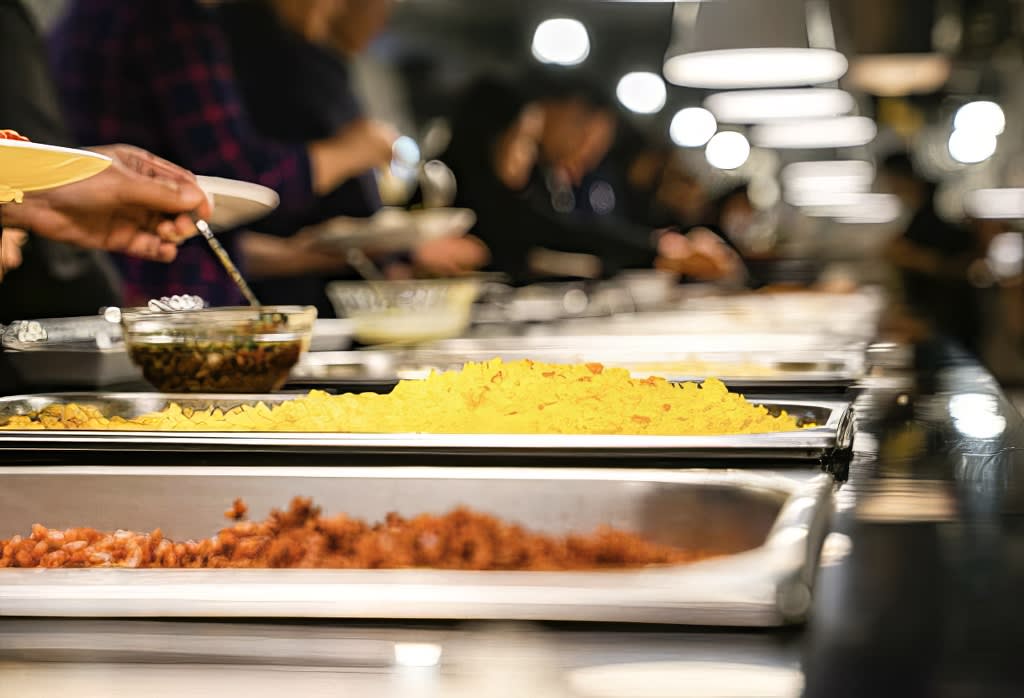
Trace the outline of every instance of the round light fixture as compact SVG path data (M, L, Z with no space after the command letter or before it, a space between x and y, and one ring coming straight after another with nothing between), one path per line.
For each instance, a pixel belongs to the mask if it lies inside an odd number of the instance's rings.
M870 118L859 116L843 116L822 119L794 120L764 124L755 127L752 133L752 141L759 146L773 148L828 148L853 147L865 145L873 140L877 132L877 127Z
M956 129L951 134L947 145L949 153L956 162L967 164L977 164L990 158L995 152L997 148L997 137L991 133Z
M711 50L668 57L664 65L664 74L670 82L684 86L709 89L730 89L752 87L787 87L825 83L837 80L847 71L848 61L840 52L829 49L797 48L740 48Z
M580 21L569 18L555 18L543 21L536 28L533 39L532 52L535 58L544 63L567 66L578 65L586 59L590 51L590 42L588 33L585 27Z
M743 134L733 131L724 131L716 134L708 141L705 152L705 156L709 164L716 168L724 170L730 170L738 168L746 162L750 155L750 144Z
M954 130L959 130L998 135L1004 131L1006 125L1004 112L1000 106L994 102L988 101L975 101L966 104L959 108L955 115L953 123Z
M665 104L667 96L667 92L665 84L661 77L651 72L632 72L623 76L617 85L616 94L622 105L631 111L642 114L652 114L660 111Z
M673 142L682 147L697 147L705 145L714 135L717 129L717 123L713 114L706 109L698 107L683 108L675 114L670 124L669 133Z
M780 119L833 117L849 113L854 109L855 103L853 96L843 90L826 88L758 90L719 92L710 96L703 103L719 121L729 123L762 123Z

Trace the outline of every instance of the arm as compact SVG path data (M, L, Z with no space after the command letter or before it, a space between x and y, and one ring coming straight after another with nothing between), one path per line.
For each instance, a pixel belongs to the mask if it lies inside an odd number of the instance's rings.
M209 202L192 174L137 148L129 146L109 146L96 149L113 158L113 164L100 174L83 181L46 191L26 193L24 203L5 206L3 212L5 222L17 227L30 229L47 238L86 247L125 253L146 259L168 262L175 258L178 244L196 232L189 214L194 211L206 218L210 213Z
M253 279L285 278L309 274L340 272L348 266L343 255L333 255L314 248L310 243L310 238L300 233L289 238L285 238L246 230L240 237L239 242L242 255L246 261L247 273Z

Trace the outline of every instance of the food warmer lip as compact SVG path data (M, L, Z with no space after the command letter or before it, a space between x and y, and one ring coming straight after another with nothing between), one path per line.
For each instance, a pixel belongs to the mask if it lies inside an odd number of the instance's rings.
M149 467L0 468L7 503L0 511L4 529L33 517L65 523L88 512L111 519L139 521L138 516L179 517L164 529L171 536L175 526L200 525L190 521L238 495L272 503L317 484L325 511L338 512L348 496L353 508L401 507L403 495L419 512L455 505L463 494L475 496L481 509L512 518L545 521L542 525L561 530L591 526L603 517L638 521L637 526L684 528L677 516L707 522L716 510L720 524L736 524L744 533L716 530L725 539L741 535L761 545L745 552L681 566L598 572L478 572L435 570L256 570L0 569L0 615L83 617L294 617L593 621L741 626L776 626L802 621L809 606L819 551L832 511L833 478L807 472L786 476L768 471L689 470L382 468L169 468ZM181 491L201 493L207 506L182 509ZM52 499L53 514L42 503L55 492L71 493ZM122 514L112 502L131 502Z
M560 350L547 353L527 350L499 352L454 352L424 349L406 351L370 350L331 352L312 352L304 355L291 373L290 384L331 387L349 387L356 391L364 386L393 387L399 380L423 378L430 368L445 370L473 361L486 360L502 354L507 361L526 358L553 363L577 362L588 354L583 350ZM847 389L864 376L864 351L839 351L825 352L796 351L761 360L762 364L779 367L778 372L770 375L716 375L733 389L751 391L780 390ZM595 360L608 365L626 366L645 363L632 352L622 351L609 353L599 351L592 353ZM661 370L645 370L641 367L635 372L639 375L657 375L674 382L702 381L706 376ZM735 351L723 356L703 355L699 352L674 352L685 357L695 353L697 361L748 362L750 352ZM333 368L351 369L355 375L335 377L323 374ZM813 365L813 370L785 369L796 364ZM649 363L673 363L669 360Z
M762 434L687 436L606 435L317 433L286 432L189 432L63 430L0 430L0 450L33 450L49 453L69 451L132 451L251 453L377 455L470 455L485 458L490 455L554 458L575 458L600 455L640 459L649 458L764 458L818 460L851 448L853 431L853 414L849 400L794 400L783 397L749 397L752 402L785 409L791 413L812 413L823 425L806 429ZM233 407L241 404L276 403L296 396L287 394L259 395L181 395L150 393L60 393L0 398L0 419L40 410L53 403L97 404L107 414L129 412L134 415L160 410L169 400L184 405Z

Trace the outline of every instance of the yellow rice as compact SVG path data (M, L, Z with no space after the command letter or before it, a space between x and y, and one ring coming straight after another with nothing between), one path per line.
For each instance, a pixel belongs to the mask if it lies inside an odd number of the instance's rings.
M740 394L730 393L721 381L709 377L701 386L693 383L673 385L660 378L633 379L626 369L605 368L597 364L553 365L524 361L505 363L499 360L467 364L462 370L432 374L423 381L401 381L391 394L347 394L334 396L319 391L272 406L261 403L223 411L218 409L192 410L173 403L160 412L131 419L108 418L93 406L54 405L34 417L12 417L4 428L199 431L418 433L622 434L665 435L745 434L794 430L799 428L795 418L785 413L772 417L764 407L750 403Z

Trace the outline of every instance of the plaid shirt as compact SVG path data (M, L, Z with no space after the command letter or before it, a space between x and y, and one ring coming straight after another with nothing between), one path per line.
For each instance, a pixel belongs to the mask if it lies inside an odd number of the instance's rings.
M288 145L266 140L255 132L245 113L222 36L215 22L195 0L75 0L50 39L51 58L66 114L78 142L88 144L125 142L138 145L198 173L258 182L279 192L282 210L302 209L314 201L308 156L304 145ZM167 265L118 256L117 262L123 276L126 304L137 305L151 298L176 293L198 293L215 305L236 304L242 300L236 288L200 237L183 244L177 262ZM238 253L235 235L225 235L223 243L237 260Z

